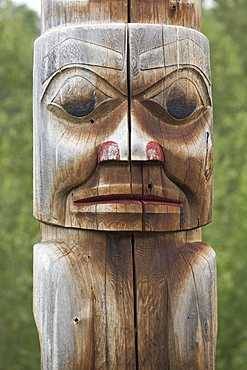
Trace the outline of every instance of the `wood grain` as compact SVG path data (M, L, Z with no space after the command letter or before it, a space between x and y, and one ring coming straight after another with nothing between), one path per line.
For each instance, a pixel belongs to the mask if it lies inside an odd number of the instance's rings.
M214 251L206 244L199 242L188 243L183 241L184 234L178 243L173 234L146 234L135 235L135 252L134 261L136 281L137 307L138 369L172 369L176 370L185 369L214 369L215 346L217 331L216 325L217 317L215 276L216 276Z
M201 23L201 0L194 0L190 1L186 0L153 0L149 1L143 0L130 0L130 15L131 13L130 20L131 23L145 23L158 24L177 25L195 29L200 31Z
M208 40L195 30L174 26L131 24L127 26L122 24L100 24L59 28L41 36L35 46L34 114L35 190L34 215L41 221L64 226L95 230L116 231L165 231L184 230L204 225L211 221L212 203L212 106ZM155 208L157 203L145 205L147 195L163 198L164 207ZM117 152L117 157L100 156L110 142ZM175 201L181 203L179 208L169 207Z
M34 313L42 345L42 369L126 369L188 369L195 370L214 369L215 346L217 331L216 282L215 255L213 251L207 244L200 242L200 230L170 233L102 233L42 225L42 242L34 247Z
M52 28L60 26L65 26L78 25L90 23L94 24L103 23L121 22L124 23L128 21L128 1L126 0L86 0L42 0L42 33L43 33Z
M149 205L144 207L144 220L145 230L164 231L182 230L200 226L210 222L212 209L212 187L213 183L212 170L212 104L209 59L209 50L208 41L201 33L187 28L171 26L131 24L129 28L131 104L130 118L131 126L131 158L135 163L139 162L142 169L143 193L161 197L182 203L176 213L164 207L159 206L160 210L156 206ZM146 155L146 149L151 141L161 148L164 160L149 161Z
M34 215L41 223L41 242L34 247L34 314L41 344L42 370L135 369L199 370L214 369L217 323L216 271L214 250L201 241L201 226L211 221L212 201L212 103L208 40L200 33L201 15L201 0L42 0L42 34L35 44L34 92Z
M89 197L125 193L130 194L130 174L128 160L129 133L127 90L126 49L126 26L122 24L114 25L83 26L62 28L42 35L36 42L35 48L34 87L34 126L35 130L34 141L35 162L34 167L34 190L35 194L34 213L39 220L49 223L76 227L95 228L95 221L88 218L89 209L85 210L85 217L79 217L76 223L72 214L74 192L81 191L82 196ZM99 170L108 166L103 162L98 166L98 153L103 144L109 141L117 143L124 168L124 175L121 174L122 166L118 161L113 161L115 170ZM85 226L85 218L90 221ZM82 93L88 91L87 96ZM112 224L110 219L107 225Z
M133 294L132 244L130 235L122 234L88 232L52 227L43 225L43 242L34 247L34 314L42 346L42 369L86 370L91 369L131 369L136 368L135 361L134 299Z
M42 0L42 33L55 27L62 26L67 26L91 23L93 24L118 22L127 23L141 23L158 24L177 25L200 30L201 24L201 0L129 0L87 0Z

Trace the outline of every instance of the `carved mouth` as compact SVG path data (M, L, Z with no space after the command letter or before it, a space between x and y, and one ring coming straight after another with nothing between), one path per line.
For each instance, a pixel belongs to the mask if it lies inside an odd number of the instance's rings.
M77 200L73 202L75 206L85 205L104 204L137 204L170 205L180 207L184 206L182 202L172 199L165 198L157 196L150 195L130 194L115 194L113 195L106 195L90 197L82 199Z

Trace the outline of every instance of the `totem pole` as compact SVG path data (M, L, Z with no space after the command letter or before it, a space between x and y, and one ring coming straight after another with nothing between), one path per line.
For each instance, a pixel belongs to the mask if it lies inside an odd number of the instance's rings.
M34 313L41 344L42 369L62 370L115 369L195 370L214 369L217 323L215 255L211 247L201 241L201 227L211 221L212 195L212 105L208 40L200 31L201 0L42 0L42 33L35 45L34 90L34 215L41 223L41 242L34 247Z

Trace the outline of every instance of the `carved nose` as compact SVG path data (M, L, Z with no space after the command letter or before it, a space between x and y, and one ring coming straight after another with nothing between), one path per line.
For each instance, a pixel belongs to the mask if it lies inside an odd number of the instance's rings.
M101 146L98 152L98 161L99 163L104 161L115 160L121 160L120 150L118 145L116 142L112 141L107 141ZM139 158L139 160L150 161L159 161L164 162L164 154L162 149L160 145L153 141L151 141L147 143L146 148L145 157Z
M164 162L165 158L164 153L161 146L157 143L153 141L149 141L143 140L144 141L138 140L132 141L131 156L131 160L134 161L157 161Z
M107 141L101 146L98 152L98 161L99 163L104 161L113 160L120 160L120 152L119 147L117 143L113 141Z
M163 150L161 146L156 142L152 140L152 136L147 132L142 129L142 120L137 119L136 115L133 113L131 116L131 145L130 152L132 161L155 161L164 162L165 159Z
M164 154L162 149L160 145L157 143L153 141L150 141L146 146L146 156L147 160L154 161L159 161L164 162Z

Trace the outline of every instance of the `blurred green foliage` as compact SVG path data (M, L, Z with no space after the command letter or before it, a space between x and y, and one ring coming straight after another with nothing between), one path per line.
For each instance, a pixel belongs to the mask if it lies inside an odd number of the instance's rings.
M204 12L203 21L203 31L210 40L211 52L211 63L213 87L214 117L214 167L215 189L213 223L204 228L203 240L209 243L217 252L218 276L219 331L216 370L242 370L247 368L247 275L247 245L246 241L247 231L247 209L246 205L247 191L247 106L246 102L247 82L247 40L246 36L247 26L246 18L247 10L247 2L242 0L217 0L218 5L213 9Z
M0 169L1 173L0 214L0 283L1 295L0 314L1 318L0 333L0 350L1 368L8 370L39 370L40 357L37 333L32 316L32 245L39 240L39 224L32 217L32 57L34 40L39 34L39 20L36 14L24 6L14 6L10 0L0 0ZM246 102L247 80L246 22L247 4L244 0L217 0L218 6L212 9L203 11L203 31L210 40L213 89L215 137L214 135L215 185L214 218L212 224L204 228L204 240L213 246L217 253L218 267L219 313L219 332L216 370L244 370L247 365L247 293L246 275L247 255L246 241L247 229L247 212L246 208L247 184L247 107Z
M0 368L6 370L30 370L39 369L39 345L36 331L32 316L32 246L39 238L39 226L32 216L32 63L33 43L39 32L39 20L36 14L24 6L16 7L9 1L0 0L0 154L1 189L0 196L0 296Z

